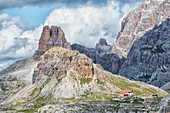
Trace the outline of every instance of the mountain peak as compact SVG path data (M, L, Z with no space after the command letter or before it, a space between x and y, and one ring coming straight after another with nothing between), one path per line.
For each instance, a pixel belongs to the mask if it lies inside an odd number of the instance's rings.
M49 77L53 76L60 79L65 77L68 74L66 73L70 73L70 75L75 77L75 76L79 74L80 75L84 78L92 78L93 76L93 63L92 59L88 58L87 56L83 54L79 54L79 52L77 51L71 51L67 49L60 47L53 47L44 54L41 56L39 64L37 66L36 70L34 71L33 78L33 83L42 75L49 76Z
M152 29L155 25L159 25L160 24L168 18L170 17L170 1L166 0L146 0L142 5L129 13L123 20L121 24L121 31L120 31L116 41L114 44L112 49L113 53L115 53L119 55L119 57L124 57L126 58L129 51L130 51L131 47L135 41L141 37L148 31Z
M108 46L108 44L106 40L102 38L101 38L97 44L96 43L96 47L97 45L101 45L104 46L102 45Z
M40 57L42 55L48 50L55 46L63 47L67 49L71 49L70 43L68 42L67 41L65 37L65 34L61 28L62 27L56 26L51 26L51 28L48 26L44 26L39 42L39 46L37 51L35 52L34 57L35 59Z

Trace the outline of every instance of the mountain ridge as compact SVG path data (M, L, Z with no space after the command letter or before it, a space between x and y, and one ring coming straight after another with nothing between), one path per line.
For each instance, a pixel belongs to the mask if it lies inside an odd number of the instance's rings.
M68 103L71 105L71 103L75 103L79 97L78 101L85 100L94 101L109 101L115 95L119 95L120 90L132 89L136 95L143 97L152 97L153 94L157 93L161 97L167 95L168 93L154 86L150 85L137 81L132 81L128 79L118 75L114 75L109 72L104 70L99 64L94 64L92 60L85 55L81 54L77 51L73 51L62 47L58 47L54 46L48 50L42 55L38 59L32 58L18 61L7 68L0 73L0 79L1 95L0 93L1 110L9 109L13 109L15 112L19 112L21 110L33 110L38 111L49 105ZM106 46L107 45L102 38L102 45Z
M74 108L73 111L83 109L82 104L93 106L93 101L110 101L115 96L120 95L120 90L133 90L135 95L146 98L151 98L153 94L158 94L159 97L168 95L169 88L168 86L170 67L169 62L169 52L170 26L169 12L170 2L166 0L157 1L153 0L147 0L138 8L129 13L122 23L122 28L114 45L112 46L108 44L106 40L101 38L94 48L86 48L80 45L76 44L71 45L66 39L63 30L58 26L44 26L39 42L39 47L34 54L33 58L21 60L16 62L0 72L0 110L14 110L14 112L19 112L23 110L33 110L41 112L42 111L50 111L52 107L57 113L56 109L61 108L59 111L63 110L66 104L67 111L73 108L69 106L79 106L81 109ZM165 101L164 98L162 103L152 107L141 106L146 109L143 111L157 111ZM118 106L113 110L120 108L125 112L127 107L123 106ZM153 86L139 81L142 81L155 85ZM165 91L155 86L161 87L166 84L163 88ZM91 105L85 101L92 101ZM121 47L122 51L116 50ZM134 80L130 80L124 77L127 77ZM137 107L139 111L141 110L140 107ZM114 104L108 103L109 106ZM56 103L60 106L55 106ZM133 111L134 108L129 109ZM132 17L136 14L135 18ZM119 73L121 75L115 75ZM132 81L137 79L138 81Z

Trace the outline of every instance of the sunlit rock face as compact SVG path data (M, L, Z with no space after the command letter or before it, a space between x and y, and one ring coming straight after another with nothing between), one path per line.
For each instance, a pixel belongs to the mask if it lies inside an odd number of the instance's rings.
M39 42L39 46L37 51L35 52L34 57L36 59L37 59L42 55L48 50L55 46L63 47L68 49L72 49L71 48L69 41L68 43L65 37L65 34L61 28L62 27L55 26L51 26L51 29L49 26L45 26L43 29Z
M170 18L170 1L168 0L146 0L142 5L129 13L123 20L121 24L121 31L120 31L116 41L113 46L112 51L112 52L117 54L121 59L121 57L125 57L126 58L128 53L130 50L134 42L142 36L148 31L154 28L155 25L159 25L160 24L168 18Z
M53 76L60 79L65 77L68 73L73 77L75 77L77 74L84 78L88 79L93 77L93 63L92 59L89 58L85 55L81 54L80 55L78 51L71 51L67 49L65 49L61 47L55 47L49 50L43 55L41 57L36 69L35 70L33 76L33 83L37 80L39 80L41 76L42 75L49 76Z

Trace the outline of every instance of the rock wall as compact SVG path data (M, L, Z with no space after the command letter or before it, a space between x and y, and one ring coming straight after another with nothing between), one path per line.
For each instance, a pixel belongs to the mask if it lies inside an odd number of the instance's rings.
M162 86L168 82L170 81L170 34L170 19L168 18L167 20L162 22L158 27L157 25L153 28L154 29L147 32L139 39L135 41L129 53L128 54L127 58L121 67L120 71L119 69L119 74L132 79L137 80L143 81L150 84L161 87Z
M84 78L88 79L93 77L93 63L92 59L89 58L85 55L81 54L80 55L78 51L72 51L59 47L54 47L46 52L45 54L41 56L40 60L35 70L34 69L33 79L33 83L41 79L42 76L48 76L52 77L52 76L57 78L60 79L64 78L69 73L70 76L74 77L78 75L79 75Z
M114 44L112 49L113 53L116 53L121 59L121 57L125 57L126 58L128 53L130 50L134 42L142 36L148 31L152 29L156 24L158 25L164 21L168 18L170 18L170 1L168 0L146 0L142 5L129 13L123 20L121 24L121 31L120 31L116 41Z
M109 71L113 73L118 73L118 72L120 65L120 58L118 57L119 56L113 53L111 53L111 50L112 46L107 43L106 40L101 38L97 44L96 44L95 48L87 48L83 46L76 44L71 45L71 46L73 50L77 50L81 53L85 54L92 59L93 59L93 62L97 64L100 64L104 69Z
M49 26L45 26L43 29L39 42L39 46L37 51L35 53L33 57L36 59L37 59L42 55L48 50L55 46L64 47L64 48L71 49L70 43L68 42L67 41L65 37L65 35L62 29L60 28L62 27L55 26L51 26L51 30Z

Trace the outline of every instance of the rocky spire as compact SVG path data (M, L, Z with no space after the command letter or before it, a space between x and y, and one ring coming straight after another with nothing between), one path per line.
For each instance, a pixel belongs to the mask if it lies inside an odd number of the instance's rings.
M101 38L97 44L96 45L96 46L101 45L109 46L108 45L108 44L105 39Z
M67 49L71 49L70 43L68 42L67 41L65 37L65 34L61 28L62 27L55 26L51 26L51 30L49 26L44 26L39 42L39 46L37 51L35 52L34 57L36 59L40 57L42 55L48 50L55 46L58 46L63 47Z
M170 18L170 1L168 0L147 0L138 8L137 8L129 13L123 20L121 24L121 30L114 45L113 46L112 51L117 54L120 56L118 57L126 57L134 42L142 36L148 31L152 29L156 24L158 25L164 21L167 19L165 18Z

